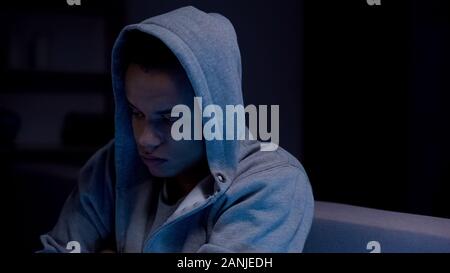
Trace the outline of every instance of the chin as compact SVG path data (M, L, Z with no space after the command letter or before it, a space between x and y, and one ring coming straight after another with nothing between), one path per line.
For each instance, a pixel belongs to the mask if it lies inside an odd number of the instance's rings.
M149 168L148 166L148 169L152 176L160 178L168 178L176 176L176 172L172 171L174 170L169 170L165 168Z

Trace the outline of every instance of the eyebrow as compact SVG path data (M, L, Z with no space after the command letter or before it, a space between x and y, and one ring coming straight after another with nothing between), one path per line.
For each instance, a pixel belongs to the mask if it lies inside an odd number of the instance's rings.
M127 103L130 107L135 108L135 109L141 111L137 108L139 107L137 107L133 104L127 99L126 98Z
M166 114L171 113L172 109L173 108L169 108L167 109L159 110L154 113L156 114ZM127 99L126 102L127 100L128 105L137 110L141 112L142 112L140 109L133 104Z

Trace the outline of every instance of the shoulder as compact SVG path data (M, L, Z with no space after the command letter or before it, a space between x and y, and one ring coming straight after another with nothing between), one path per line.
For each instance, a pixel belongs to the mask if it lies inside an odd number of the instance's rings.
M83 167L83 168L90 167L99 163L109 163L109 161L113 161L114 159L114 139L112 139L106 144L97 150L88 160Z
M255 150L244 157L239 164L237 174L226 193L227 199L241 199L245 196L259 199L263 202L276 203L284 203L283 199L295 200L302 203L309 203L313 202L312 189L307 175L301 163L293 156L285 150L280 147L277 150L269 152Z
M256 147L254 143L241 148L241 155L235 178L232 184L247 183L251 183L249 181L263 180L266 183L274 184L270 181L280 181L284 180L289 181L299 180L305 183L309 183L308 177L304 168L298 160L283 148L279 147L274 151L260 151L258 143Z
M79 175L79 184L80 190L84 190L88 191L102 183L100 182L111 184L115 183L115 175L114 144L114 140L111 140L105 145L96 151L87 161L81 169Z

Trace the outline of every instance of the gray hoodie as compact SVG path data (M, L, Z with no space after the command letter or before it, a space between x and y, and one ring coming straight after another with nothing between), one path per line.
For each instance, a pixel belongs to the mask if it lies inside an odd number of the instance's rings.
M136 215L137 202L155 203L161 189L161 184L149 174L139 157L134 139L124 88L122 48L130 30L137 30L157 37L174 53L185 70L197 97L202 97L204 105L215 104L225 109L225 105L243 105L241 82L241 59L235 31L231 23L219 14L203 12L193 7L184 7L165 14L150 18L138 24L129 25L122 30L113 48L112 63L112 77L116 105L115 114L115 139L99 150L85 165L80 172L78 184L65 203L56 226L49 233L42 236L43 252L68 252L74 242L81 252L95 252L112 245L117 252L126 252L131 239L135 245L142 245L142 252L301 252L310 228L313 216L313 195L306 173L298 160L281 148L270 152L260 150L260 142L252 140L217 140L205 141L207 158L211 176L197 186L188 194L164 223L150 234L144 234L147 229L137 228L139 219Z

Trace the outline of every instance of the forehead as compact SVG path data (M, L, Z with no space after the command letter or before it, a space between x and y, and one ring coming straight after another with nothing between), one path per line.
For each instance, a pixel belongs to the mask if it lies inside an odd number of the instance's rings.
M160 70L152 70L144 71L139 65L131 64L127 69L125 77L125 85L126 95L128 99L133 105L145 109L150 107L153 108L158 108L177 105L175 104L189 104L193 97L194 93L186 76L176 72L172 73Z

